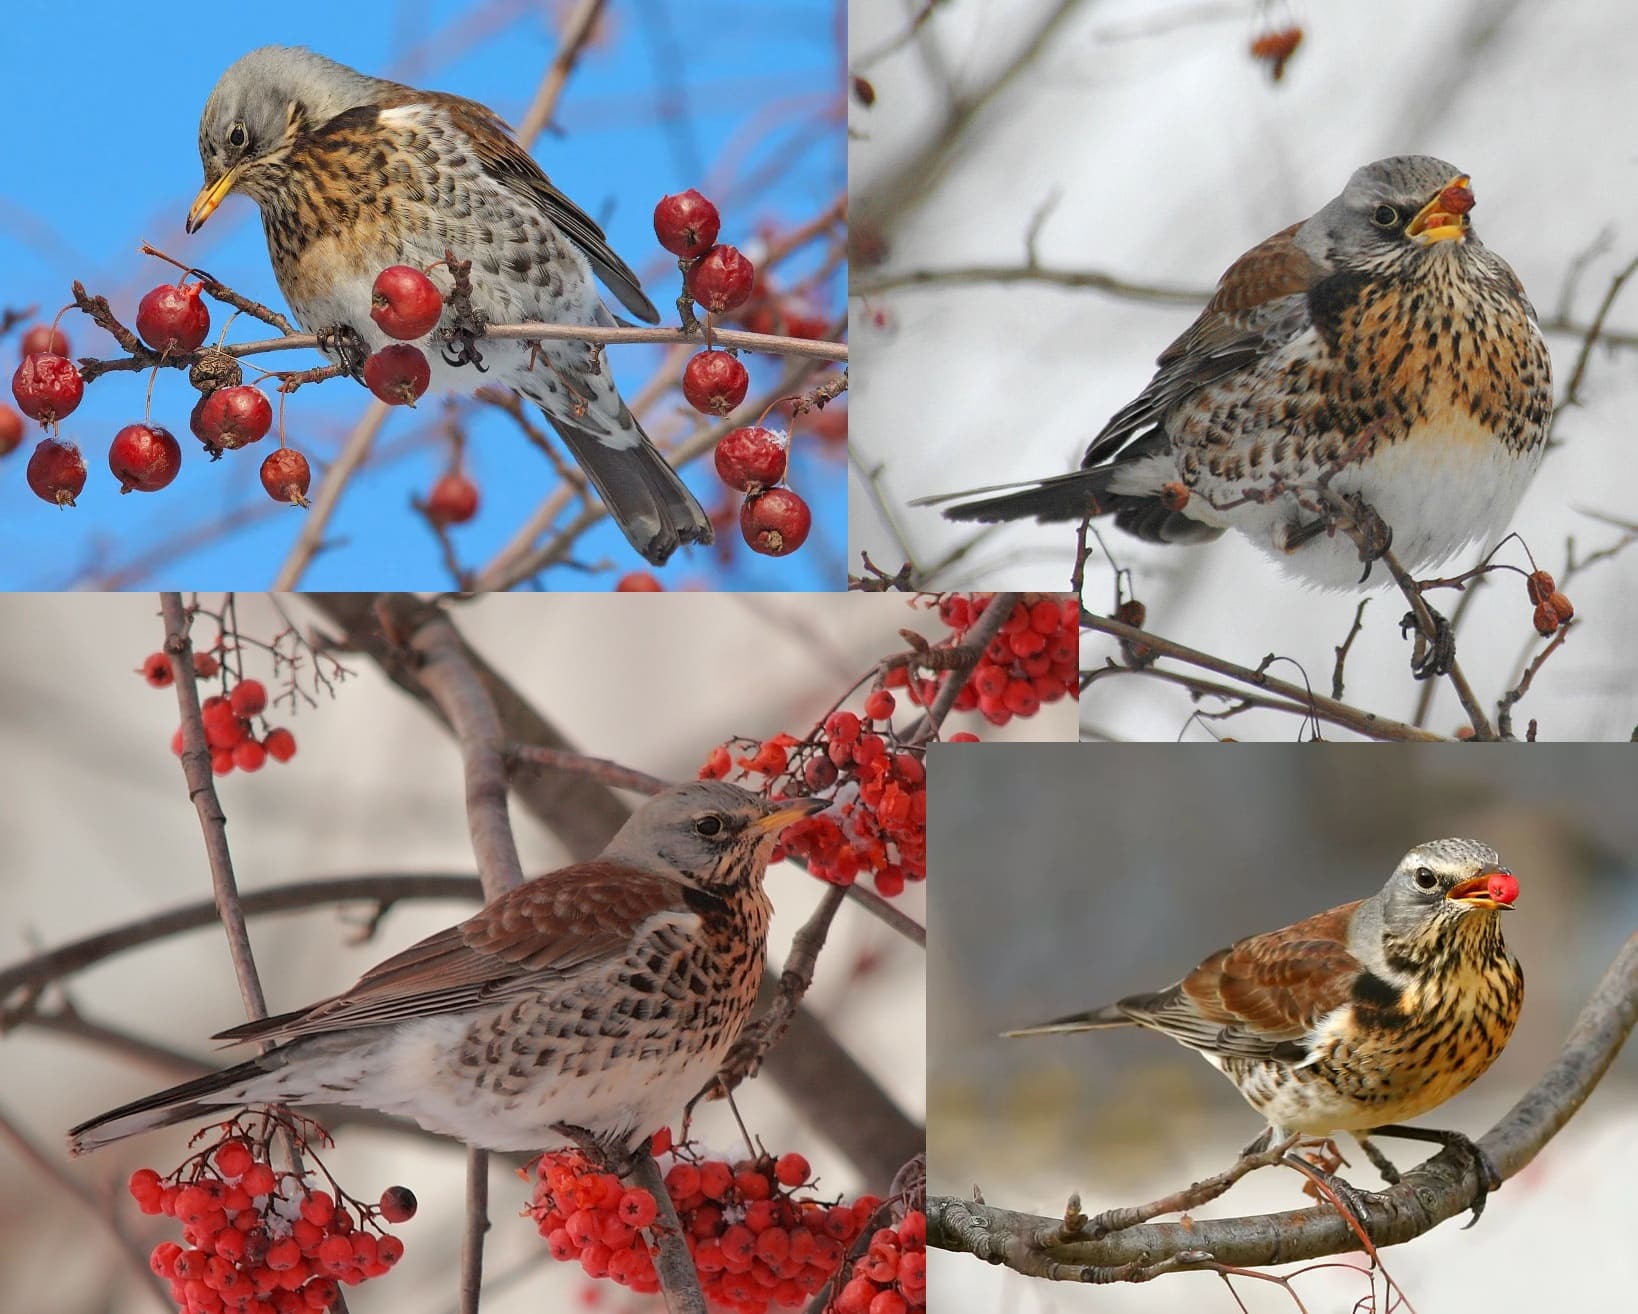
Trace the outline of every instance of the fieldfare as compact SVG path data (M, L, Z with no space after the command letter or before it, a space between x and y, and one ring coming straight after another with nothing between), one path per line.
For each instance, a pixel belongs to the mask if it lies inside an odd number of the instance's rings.
M1338 534L1325 490L1353 502L1356 522L1389 534L1397 559L1411 572L1438 563L1473 539L1490 539L1506 527L1543 454L1553 409L1549 355L1532 307L1511 267L1479 241L1468 218L1473 201L1467 174L1433 157L1381 159L1356 171L1341 194L1311 217L1272 236L1231 264L1199 318L1161 354L1153 380L1092 441L1079 470L1029 483L971 491L995 494L945 509L952 520L1069 522L1112 513L1119 528L1155 543L1198 543L1235 528L1306 582L1341 588L1362 584L1359 547Z
M596 1142L616 1154L665 1125L710 1081L749 1018L762 976L771 908L762 886L769 855L783 827L827 807L826 800L770 801L721 781L684 784L650 799L632 815L598 858L550 873L503 894L467 920L421 941L365 973L353 987L313 1006L228 1029L217 1037L231 1042L272 1041L272 1047L246 1062L122 1106L71 1129L68 1148L75 1156L132 1135L245 1104L320 1102L375 1109L411 1118L427 1129L494 1151L536 1151L553 1144Z
M450 252L471 261L472 307L486 323L546 322L592 326L616 325L594 282L594 274L635 317L652 324L660 318L634 273L610 247L597 223L556 188L499 117L477 102L373 78L302 48L270 46L251 51L228 68L205 103L198 138L206 181L188 215L190 233L204 223L230 191L243 191L259 205L276 279L297 320L322 338L326 354L359 376L365 356L390 342L370 315L373 281L392 264L429 267ZM525 342L494 339L480 342L481 369L435 350L429 353L434 388L469 392L486 383L507 384L541 407L634 547L651 562L661 565L682 542L710 543L710 518L648 439L615 389L602 349L571 341ZM429 271L446 296L453 280L442 267Z
M1197 1050L1226 1076L1270 1125L1262 1144L1292 1133L1320 1136L1349 1130L1389 1182L1398 1175L1367 1138L1382 1133L1460 1146L1478 1163L1481 1193L1500 1185L1495 1169L1473 1143L1459 1133L1397 1126L1399 1120L1424 1114L1466 1088L1487 1069L1508 1042L1524 997L1522 969L1504 944L1497 913L1513 906L1519 884L1490 848L1473 840L1445 838L1409 850L1380 893L1218 950L1172 987L1009 1033L1015 1037L1135 1025L1157 1031Z

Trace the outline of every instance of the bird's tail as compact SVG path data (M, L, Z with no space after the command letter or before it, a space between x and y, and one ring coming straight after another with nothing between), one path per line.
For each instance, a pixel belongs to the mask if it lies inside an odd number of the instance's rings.
M1088 515L1100 515L1113 508L1106 505L1111 466L1081 469L1035 481L967 490L961 493L940 495L914 500L911 505L933 506L978 494L993 493L998 495L944 506L942 514L948 519L991 523L1033 518L1042 523L1077 521Z
M630 425L608 436L547 411L548 417L633 547L653 565L663 565L682 542L710 544L714 534L708 514L621 404L622 420Z
M1002 1033L1007 1038L1052 1034L1064 1034L1136 1024L1118 1005L1111 1005L1089 1011L1065 1016L1043 1023Z
M260 1059L253 1059L219 1072L209 1074L123 1105L72 1128L68 1134L69 1155L77 1157L114 1142L151 1130L198 1118L224 1107L231 1107L247 1102L235 1094L235 1089L266 1074L268 1069ZM225 1094L226 1098L212 1099Z

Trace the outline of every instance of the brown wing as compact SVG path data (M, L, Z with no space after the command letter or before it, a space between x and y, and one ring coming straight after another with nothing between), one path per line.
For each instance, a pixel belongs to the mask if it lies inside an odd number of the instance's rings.
M433 101L445 107L468 138L473 152L485 172L524 199L543 208L554 224L587 256L597 276L632 314L647 323L658 323L659 312L643 292L637 274L611 249L601 227L552 183L532 156L512 137L510 129L498 116L481 104L453 95L408 91L403 98L413 102Z
M1210 956L1178 984L1159 994L1122 999L1118 1007L1135 1021L1172 1036L1183 1043L1222 1056L1299 1060L1303 1056L1296 1043L1333 1009L1347 1002L1363 966L1345 947L1349 923L1359 905L1357 901L1314 916L1280 930L1247 938Z
M284 1040L357 1026L377 1025L466 1009L513 988L533 988L624 957L635 933L646 921L669 914L679 922L694 918L676 881L595 860L565 868L503 894L466 921L428 937L371 969L349 990L305 1009L232 1028L215 1038L237 1042L267 1038Z

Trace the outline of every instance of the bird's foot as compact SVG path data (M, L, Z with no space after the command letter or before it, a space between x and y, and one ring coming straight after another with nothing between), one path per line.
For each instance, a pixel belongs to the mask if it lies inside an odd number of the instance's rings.
M472 304L471 260L458 260L452 250L446 250L444 263L452 276L453 286L445 301L449 312L446 324L437 331L436 340L441 341L441 355L446 364L457 367L471 364L479 373L488 371L476 344L487 328L487 316Z
M1448 1149L1455 1149L1473 1165L1478 1187L1471 1218L1463 1229L1473 1226L1482 1215L1489 1193L1500 1188L1503 1180L1493 1160L1476 1142L1461 1132L1391 1124L1371 1129L1369 1136L1385 1135L1433 1143ZM1366 1137L1360 1137L1360 1142L1386 1180L1397 1182L1398 1173L1388 1164L1388 1170L1395 1173L1391 1179L1382 1167L1387 1163L1384 1155L1378 1163L1379 1152L1374 1152Z
M639 1156L619 1140L602 1138L588 1129L574 1124L560 1122L552 1125L550 1130L575 1146L596 1166L624 1180L632 1173Z
M362 381L364 365L370 354L368 347L361 335L348 324L338 324L317 334L319 349L326 355L336 359L349 376Z
M1420 625L1415 612L1407 612L1400 622L1402 635L1415 631L1415 640L1411 662L1412 676L1418 680L1441 677L1449 672L1455 661L1455 639L1454 630L1449 620L1429 607L1428 612L1434 626L1434 638L1430 641Z
M1305 1177L1304 1193L1319 1200L1334 1202L1339 1209L1352 1216L1362 1230L1366 1228L1367 1218L1366 1194L1336 1174L1334 1169L1347 1163L1333 1141L1328 1138L1305 1139L1286 1153L1286 1157ZM1316 1156L1310 1152L1322 1148L1323 1154Z

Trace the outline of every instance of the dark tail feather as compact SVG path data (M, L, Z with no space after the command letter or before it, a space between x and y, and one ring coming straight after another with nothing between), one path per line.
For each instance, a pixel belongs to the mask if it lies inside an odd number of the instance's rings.
M69 1154L77 1157L113 1142L147 1131L194 1119L231 1104L212 1102L207 1097L264 1074L268 1068L258 1060L251 1060L219 1072L209 1074L123 1105L72 1128L68 1134Z
M663 565L681 542L712 543L713 531L709 517L679 477L632 419L632 431L639 440L635 446L620 448L603 441L597 434L547 413L548 417L633 547L654 565Z
M996 491L1000 495L946 506L942 513L948 519L991 523L1031 518L1043 523L1077 521L1090 514L1097 515L1108 509L1103 503L1110 472L1108 466L1092 469L1081 469L1027 484L972 490L967 493L920 499L912 505L936 505L956 496L964 497L974 493Z
M1112 1027L1134 1025L1134 1020L1115 1004L1085 1012L1069 1015L1047 1022L1002 1033L1007 1038L1051 1034L1065 1034Z

